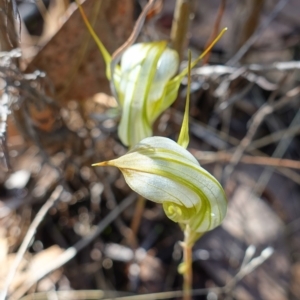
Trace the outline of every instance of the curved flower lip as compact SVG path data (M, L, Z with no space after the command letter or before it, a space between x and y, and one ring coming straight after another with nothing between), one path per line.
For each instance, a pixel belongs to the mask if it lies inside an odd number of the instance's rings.
M143 140L129 152L120 158L96 164L93 166L114 166L119 168L123 174L128 185L139 194L146 198L155 202L169 205L172 204L181 209L184 215L193 215L191 219L196 231L204 232L212 229L219 225L225 217L227 208L227 200L223 189L219 183L212 175L202 168L196 159L185 149L172 140L162 137L150 137ZM193 214L190 213L192 208Z

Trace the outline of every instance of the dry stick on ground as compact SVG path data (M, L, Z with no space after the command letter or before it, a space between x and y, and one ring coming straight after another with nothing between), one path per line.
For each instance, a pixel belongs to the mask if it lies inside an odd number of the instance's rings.
M238 101L248 93L252 88L254 84L254 82L249 83L251 84L246 85L246 87L242 89L242 91L232 95L232 96L226 99L218 105L216 105L215 111L218 113L225 111L226 113L226 109L231 106ZM275 90L274 91L269 98L268 101L269 104L273 103L279 92L279 88ZM278 84L278 88L284 85L284 83L288 77L286 73ZM229 127L229 123L231 118L227 118L227 127ZM222 95L227 95L223 91L220 97L223 98ZM227 134L227 138L229 136L228 134L229 128L228 128L227 133L226 131L224 132ZM220 87L223 84L221 83ZM225 140L228 141L228 139Z
M207 65L200 68L196 68L192 70L192 74L195 75L212 77L213 76L218 76L229 74L234 74L241 69L244 72L237 73L240 76L244 77L249 81L255 83L265 90L274 90L278 88L277 84L272 83L262 76L254 73L253 72L281 71L286 71L300 69L300 61L291 61L289 62L280 62L267 65L263 65L253 64L247 65L240 68L233 67L221 65L215 65L209 66ZM238 77L235 74L235 78Z
M249 156L243 155L240 161L241 163L248 164L260 165L276 167L278 172L285 176L296 183L296 184L300 185L300 178L299 174L287 168L294 169L300 169L300 163L297 161L287 159L283 159L271 157L265 156L267 155L261 156ZM232 154L225 152L204 152L193 149L191 149L191 153L197 158L202 165L213 163L217 161L230 162L232 158ZM255 151L255 149L246 149L250 153ZM261 155L265 153L259 153Z
M298 69L300 69L300 61L287 61L285 62L275 62L269 65L253 64L246 66L248 70L255 71L274 71L272 70L284 71Z
M257 40L261 35L268 27L273 20L273 19L277 17L277 16L289 1L290 0L280 0L276 5L272 12L271 13L265 21L256 31L247 41L238 51L226 64L227 65L231 66L235 66L240 60L248 51L250 48Z
M275 63L265 65L261 64L254 64L244 65L243 67L245 71L259 72L276 71L286 71L291 70L300 69L300 61L287 61L285 62L273 62ZM192 74L207 76L220 75L231 74L233 73L240 68L222 65L207 65L199 68L195 68L192 70ZM253 73L253 76L255 76L259 77L260 76ZM250 73L246 73L246 75L248 74Z
M218 294L218 295L223 293L226 294L230 292L238 283L240 281L247 275L254 271L258 267L266 261L273 253L273 247L268 247L263 250L259 256L252 259L248 257L248 263L246 257L249 253L248 249L253 247L251 244L245 252L245 257L244 262L241 267L239 272L235 275L233 279L227 283L224 287L218 287L214 288L202 289L191 290L191 295L194 296L202 295L206 295L211 292ZM117 297L113 299L106 299L109 300L152 300L167 299L181 297L185 295L184 291L171 291L169 292L165 292L149 294L139 295L134 295L122 297Z
M250 144L253 138L259 127L267 115L268 115L281 108L285 105L291 102L300 92L300 88L296 87L288 92L287 94L278 101L274 103L270 104L266 104L262 106L254 116L252 122L248 131L246 135L242 140L240 144L236 150L229 165L225 168L224 173L224 180L226 181L232 173L236 165L237 165L246 149Z
M284 159L273 157L251 156L247 155L243 155L240 160L241 163L248 164L261 165L275 167L282 167L296 169L300 170L300 162L298 161L288 159ZM189 149L192 154L200 161L202 166L203 165L218 162L229 162L232 158L232 154L227 152L209 152L199 151L195 149Z
M215 39L217 36L219 32L220 24L225 10L226 4L226 0L221 0L217 14L217 16L214 25L213 30L209 39L204 48L205 49L207 49ZM203 60L203 63L201 64L205 65L208 63L211 53L210 51Z
M7 276L0 298L1 300L5 300L9 287L13 279L19 265L34 236L39 225L43 220L45 216L49 210L60 197L63 191L63 187L59 185L53 192L50 197L46 202L41 208L32 222L25 236L14 261Z
M100 290L85 290L83 291L62 291L56 292L56 291L44 293L38 293L34 294L35 299L44 299L52 295L56 300L56 298L69 300L78 299L101 299L105 298L107 300L154 300L176 298L181 297L185 295L184 291L172 291L148 294L144 294L125 296L110 296L106 293ZM265 248L258 257L253 258L256 248L251 244L245 251L245 256L241 265L240 270L225 286L212 288L200 289L191 290L191 295L196 296L202 295L206 295L210 293L219 294L217 295L230 293L237 284L247 275L254 271L258 267L264 263L273 253L273 248L269 247ZM32 295L22 297L22 300L27 300L32 299Z
M251 143L247 149L248 151L251 150L257 149L268 145L272 143L276 142L282 139L284 133L286 137L293 136L300 134L300 124L295 124L297 125L288 128L277 131L269 135L263 137L252 142Z
M246 253L241 269L229 283L224 287L223 291L225 294L229 294L234 288L239 281L247 275L249 274L259 266L267 259L273 254L274 250L271 246L266 248L262 251L260 256L253 259L248 262L250 263L246 263L247 257L247 250L253 251L249 249L250 247L252 248L253 247L251 244L246 251ZM249 255L254 254L254 250L253 252Z
M257 196L260 196L264 190L270 179L274 171L274 167L267 167L263 172L259 178L253 190L253 192L255 192ZM287 137L284 133L281 140L275 150L272 156L273 157L282 157L288 148L291 142L293 137L291 136ZM296 114L289 127L291 128L295 125L300 123L300 109L299 109Z
M94 230L88 235L83 238L77 242L74 246L70 247L66 250L54 260L45 265L43 269L38 273L32 274L32 277L27 278L22 288L17 290L11 295L11 299L19 299L38 281L51 272L59 268L76 256L76 254L90 243L100 234L101 234L106 227L115 220L117 216L125 210L128 206L132 204L137 197L135 193L131 193L130 195L121 202L121 204L116 207L101 221L96 225Z

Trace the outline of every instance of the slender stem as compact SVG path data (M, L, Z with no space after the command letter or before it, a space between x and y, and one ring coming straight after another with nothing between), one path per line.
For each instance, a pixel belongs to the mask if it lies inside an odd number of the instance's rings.
M184 252L183 253L185 268L183 276L184 283L183 281L184 298L182 299L187 300L191 300L192 280L193 280L192 267L192 247L185 243L184 246L183 250Z
M194 245L194 243L204 234L202 233L196 232L192 230L191 229L189 225L186 225L184 231L184 242L182 243L183 251L183 261L184 265L183 272L183 289L184 293L183 300L191 300L192 290L193 273L192 272L192 249Z

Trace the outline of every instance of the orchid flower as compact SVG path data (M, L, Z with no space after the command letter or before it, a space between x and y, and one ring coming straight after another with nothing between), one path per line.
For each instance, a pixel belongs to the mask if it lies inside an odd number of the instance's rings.
M118 135L124 145L132 147L143 139L153 135L152 128L153 124L160 115L164 111L173 104L177 97L181 81L187 74L189 68L186 68L176 76L175 75L179 66L179 60L177 52L167 47L167 41L159 41L161 42L142 43L136 44L127 49L122 57L120 66L115 66L114 83L118 97L118 101L122 109L121 119L118 129ZM222 31L216 40L192 64L192 68L206 55L221 36L224 31ZM107 69L106 73L109 80L111 80L110 67L111 57L108 57L107 50L103 56L106 63Z
M188 224L192 231L202 233L213 229L220 224L225 216L227 204L225 194L220 184L211 174L201 167L197 160L185 148L168 138L155 136L144 139L125 155L119 158L113 160L95 164L95 166L111 166L118 167L123 174L128 185L135 191L147 199L162 204L166 215L172 220L179 223L183 227Z
M145 138L153 135L152 128L153 124L160 114L173 104L177 97L181 81L188 74L188 68L183 69L176 77L175 75L179 66L179 58L177 52L167 47L167 42L165 41L135 44L127 49L122 56L120 65L115 66L113 70L111 69L112 57L94 31L79 4L80 11L87 27L98 47L102 55L106 65L106 75L109 81L113 80L113 85L116 91L117 100L122 110L121 119L118 128L118 135L123 144L127 146L132 147ZM223 34L226 29L224 29L215 40L190 66L193 67L207 54Z
M189 131L188 127L189 111L189 102L191 62L191 55L189 52L188 77L188 91L183 122L177 143L165 137L148 137L142 140L126 154L116 159L95 164L92 166L113 166L119 168L123 174L127 183L132 189L145 198L161 204L168 218L175 222L178 222L184 233L184 240L181 244L183 248L183 262L178 266L178 271L183 274L183 287L185 299L191 299L192 275L192 247L202 234L220 225L226 214L227 208L227 200L223 189L219 182L211 174L201 167L197 160L186 149L189 142Z
M189 99L188 94L183 122L179 138L177 143L168 138L155 136L146 138L142 140L126 154L116 159L95 164L92 166L112 166L117 167L121 170L128 185L135 191L147 199L162 204L167 217L180 225L184 231L188 230L190 237L188 241L191 245L205 232L211 230L220 225L226 214L227 206L227 200L223 189L219 182L208 172L200 166L199 162L195 159L191 153L186 150L189 142L188 123ZM190 91L190 76L188 89Z

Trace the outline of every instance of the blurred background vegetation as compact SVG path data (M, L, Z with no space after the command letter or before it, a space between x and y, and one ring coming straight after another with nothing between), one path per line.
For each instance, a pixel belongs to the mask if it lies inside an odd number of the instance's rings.
M183 239L180 229L164 216L161 206L147 202L143 212L134 210L136 195L132 193L117 169L91 168L91 164L123 155L127 150L117 138L119 112L105 75L105 65L100 53L85 26L74 2L69 0L0 0L0 264L0 297L10 299L103 299L126 296L130 299L180 299L182 280L176 270L183 256L178 241ZM182 67L186 66L187 48L191 49L194 56L198 56L221 28L228 27L228 31L204 61L192 70L191 114L189 151L222 183L228 197L228 214L222 226L206 234L195 246L193 255L194 299L300 299L300 188L300 139L299 83L300 55L300 4L298 0L188 0L184 1L158 0L148 16L137 41L172 40L173 46L178 48L182 57ZM140 13L147 2L142 0L85 0L83 8L105 47L112 53L127 40ZM178 100L155 123L154 134L177 139L183 114L187 80L183 80ZM172 33L175 5L180 2L186 3L187 24L181 42L176 46ZM174 292L141 298L142 293Z

